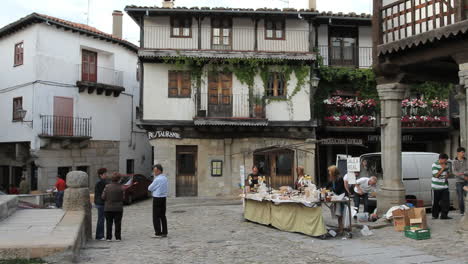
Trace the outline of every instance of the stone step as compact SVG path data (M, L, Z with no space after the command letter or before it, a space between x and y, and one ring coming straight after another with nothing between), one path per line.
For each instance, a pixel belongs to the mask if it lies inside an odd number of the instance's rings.
M17 208L18 204L18 200L17 196L13 195L0 195L0 221L7 218L13 214L14 214Z

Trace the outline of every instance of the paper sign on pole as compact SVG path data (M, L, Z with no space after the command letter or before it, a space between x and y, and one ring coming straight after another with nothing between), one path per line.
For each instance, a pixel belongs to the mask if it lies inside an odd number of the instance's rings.
M245 169L244 165L241 165L240 168L240 180L241 180L240 184L241 188L244 188L245 186Z
M348 158L347 161L347 171L350 172L359 172L360 170L360 158L358 157L356 158Z

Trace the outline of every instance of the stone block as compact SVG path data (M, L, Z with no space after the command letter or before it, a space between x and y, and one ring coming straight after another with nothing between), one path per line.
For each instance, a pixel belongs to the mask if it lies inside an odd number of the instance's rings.
M69 172L66 177L67 179L67 186L70 187L75 188L88 187L88 177L87 173L79 171L71 171L73 172Z

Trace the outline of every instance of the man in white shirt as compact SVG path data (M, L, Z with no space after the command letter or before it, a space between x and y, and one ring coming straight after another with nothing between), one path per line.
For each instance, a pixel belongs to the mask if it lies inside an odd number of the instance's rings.
M354 195L354 202L355 206L359 212L359 208L361 199L363 200L364 206L364 212L368 212L368 194L372 192L372 191L376 189L377 179L377 177L373 176L369 178L365 177L364 177L357 180L354 189L355 194Z

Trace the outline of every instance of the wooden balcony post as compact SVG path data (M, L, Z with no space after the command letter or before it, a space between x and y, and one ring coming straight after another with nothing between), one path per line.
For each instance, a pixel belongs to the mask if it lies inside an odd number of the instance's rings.
M201 26L202 20L203 20L201 16L199 16L197 17L198 33L198 50L201 50L202 46L202 40L201 36L202 32Z
M258 51L258 18L254 18L254 51Z
M383 38L382 29L382 20L381 16L382 0L374 0L373 3L373 16L372 20L373 36L373 63L378 63L378 59L377 48L378 45L382 44L382 36Z

